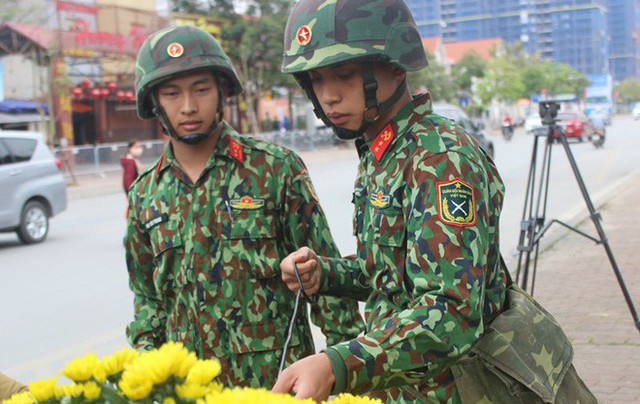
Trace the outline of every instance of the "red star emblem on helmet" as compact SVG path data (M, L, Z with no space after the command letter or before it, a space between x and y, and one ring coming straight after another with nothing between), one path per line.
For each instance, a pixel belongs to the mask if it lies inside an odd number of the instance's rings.
M311 29L308 26L304 25L298 29L296 36L296 39L298 43L302 46L306 45L311 41L312 33Z
M184 47L179 43L175 42L168 45L167 50L167 54L171 57L176 58L181 56L184 52Z

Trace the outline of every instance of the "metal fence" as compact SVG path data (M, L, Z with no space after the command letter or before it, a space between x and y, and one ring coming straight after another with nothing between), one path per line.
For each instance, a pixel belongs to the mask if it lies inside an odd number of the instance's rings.
M62 148L54 148L54 155L62 161L66 177L73 176L91 175L104 176L111 172L121 171L120 158L127 154L127 143L110 143L91 146L77 146ZM342 143L329 128L323 128L313 131L300 131L296 130L283 132L276 131L247 135L273 143L298 151L304 151L334 146ZM140 141L144 148L141 160L144 165L148 165L155 161L163 152L166 143L160 140Z

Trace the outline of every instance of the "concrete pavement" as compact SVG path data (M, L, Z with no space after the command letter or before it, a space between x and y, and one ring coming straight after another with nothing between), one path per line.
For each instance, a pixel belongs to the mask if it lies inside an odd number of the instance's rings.
M541 253L538 262L534 296L557 320L573 343L575 356L574 364L579 374L602 403L640 403L640 331L635 327L633 319L603 245L599 245L583 236L555 224L557 228L554 234L544 235L553 241L541 244ZM640 205L640 171L636 171L609 188L606 193L592 199L602 217L602 226L623 280L634 304L636 311L640 310ZM586 204L568 223L598 239L596 227L589 217ZM509 266L513 273L516 268L515 263Z
M580 235L554 224L540 242L541 252L538 262L534 296L558 321L573 342L575 354L574 364L579 374L602 403L620 404L625 403L640 403L640 333L635 326L604 247ZM637 310L640 303L640 188L640 171L636 171L609 187L606 192L590 196L601 214L603 227L625 283ZM104 177L90 176L79 177L77 185L69 186L68 193L71 200L121 192L121 172L108 174ZM572 217L564 221L597 238L595 226L589 218L586 203L583 209L578 209ZM303 160L327 158L332 154L320 152L312 156L300 153ZM516 261L508 263L513 274L516 269Z

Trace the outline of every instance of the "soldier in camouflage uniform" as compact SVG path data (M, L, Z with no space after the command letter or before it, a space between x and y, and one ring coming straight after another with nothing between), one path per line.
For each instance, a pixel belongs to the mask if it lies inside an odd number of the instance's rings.
M305 292L366 299L366 330L364 336L330 346L323 352L304 359L286 369L273 389L278 392L293 391L300 397L325 398L328 394L373 392L390 402L460 402L459 396L450 366L466 353L488 325L504 308L507 275L499 251L499 218L505 189L495 166L475 140L453 122L432 112L431 96L427 93L412 98L406 83L406 72L424 68L428 63L412 15L403 0L300 0L291 12L286 29L283 72L292 73L313 102L316 114L342 138L355 139L360 162L353 195L354 211L353 230L359 244L356 257L336 258L305 248L292 254L281 263L282 277L292 290L297 290L291 262L297 260Z
M234 386L271 387L275 381L295 303L295 296L280 280L279 263L288 253L306 245L331 257L338 253L305 166L293 151L258 140L240 136L223 119L223 98L241 93L242 88L232 65L216 40L202 29L184 26L164 29L150 36L139 50L136 71L137 112L142 119L158 118L170 140L160 160L140 175L129 193L128 227L125 241L130 287L134 294L134 319L127 328L128 340L137 349L150 349L168 341L179 341L202 358L219 358L222 366L221 383ZM355 299L331 297L320 299L311 306L311 318L323 331L329 345L356 337L363 327ZM286 360L291 363L315 352L306 306L302 304L302 314L296 319Z

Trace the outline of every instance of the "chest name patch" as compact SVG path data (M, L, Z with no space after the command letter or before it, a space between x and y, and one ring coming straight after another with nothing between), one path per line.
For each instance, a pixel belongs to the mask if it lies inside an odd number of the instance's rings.
M239 199L231 199L229 202L230 207L234 209L247 210L251 210L258 209L263 207L265 202L264 199L255 199L249 196L246 196Z
M160 224L168 221L168 216L165 212L159 216L155 217L144 223L142 225L145 231L147 232L153 228Z
M449 181L437 183L438 213L440 218L445 224L454 226L463 227L471 226L475 225L477 219L476 214L476 203L474 189L467 183L458 178Z

